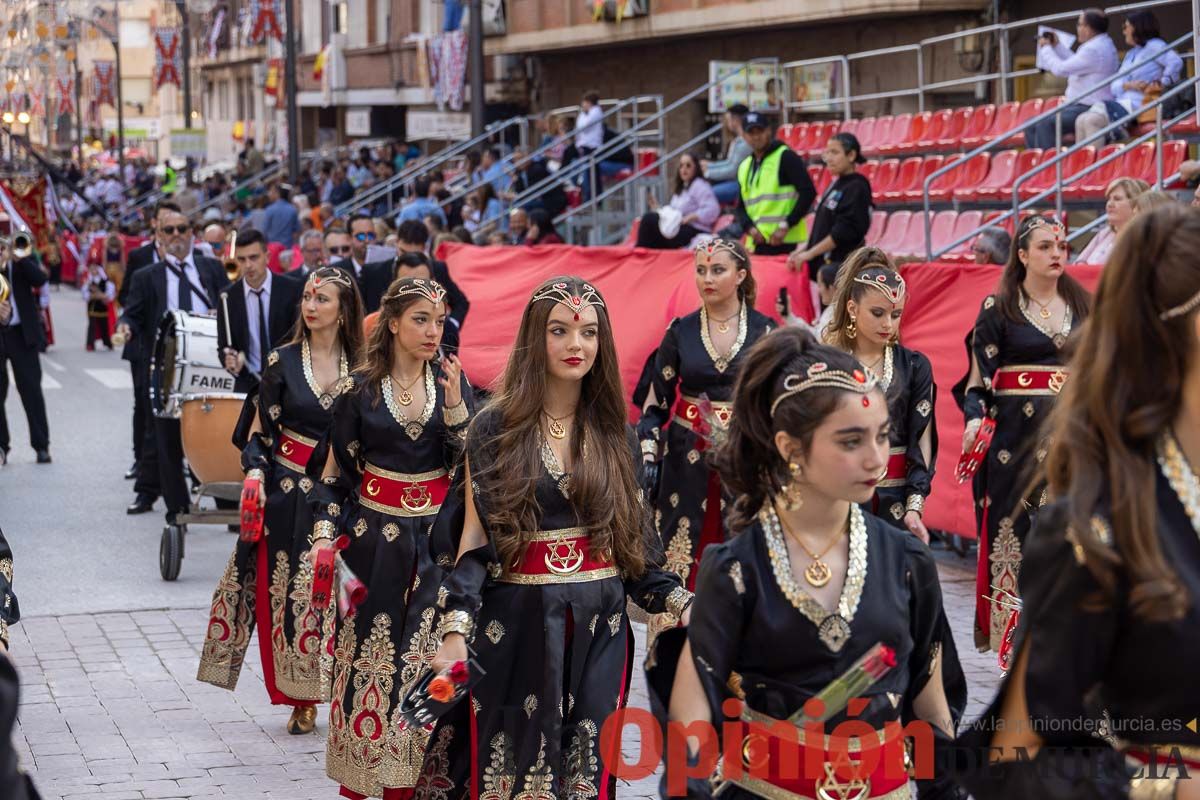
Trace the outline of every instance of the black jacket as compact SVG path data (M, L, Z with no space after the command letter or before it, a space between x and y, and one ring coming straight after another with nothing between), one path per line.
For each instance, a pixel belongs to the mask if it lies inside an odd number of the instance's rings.
M47 344L45 330L42 323L38 299L34 296L33 289L45 285L50 277L33 256L15 260L11 264L11 269L4 273L11 283L11 294L10 301L15 307L20 320L19 325L25 341L27 345L35 348L40 352L44 352ZM5 270L0 266L0 272Z
M863 245L870 226L872 201L872 191L868 178L856 172L840 177L834 181L818 200L812 230L808 232L810 246L818 243L828 236L833 236L835 248L822 258L822 262L841 263L849 254Z
M383 296L394 275L394 260L371 262L364 264L360 275L356 275L352 259L345 258L330 265L345 271L356 282L362 298L365 312L370 313L378 310Z
M452 280L447 264L442 261L430 259L432 278L446 288L449 311L449 318L443 337L443 346L451 351L457 351L458 335L469 309L469 301L465 294ZM359 283L363 298L366 313L371 313L378 310L383 296L391 283L395 278L395 259L384 262L375 262L364 265ZM334 266L339 266L344 262L340 262Z
M754 175L763 160L780 148L784 148L778 171L778 181L781 186L794 186L798 194L797 202L787 217L788 228L795 228L808 212L816 196L816 190L809 175L803 158L790 149L782 142L774 139L768 146L761 159L751 154L751 176ZM740 192L735 215L746 231L755 226L745 208L744 199Z
M512 190L519 195L524 193L531 187L539 184L548 178L549 172L543 161L533 161L524 170L517 173ZM568 203L566 195L561 183L556 181L545 190L540 199L543 206L553 220L566 209Z
M166 263L158 262L152 266L139 270L131 281L128 296L120 321L130 326L131 335L125 346L122 356L127 361L149 361L153 353L153 346L159 323L168 308ZM200 280L201 285L208 297L209 308L218 308L219 293L228 287L229 283L225 270L219 261L194 254L193 258Z
M269 339L267 346L268 351L284 343L292 331L298 316L304 281L289 275L274 274L271 278L272 283L267 314L267 323ZM218 327L218 352L222 354L227 346L244 353L248 351L250 343L249 323L243 279L238 279L220 294L225 301L217 305ZM244 368L235 378L235 391L249 393L257 389L257 381L248 368ZM227 326L232 337L232 344L226 338ZM226 306L228 310L229 323L226 327Z
M126 262L126 269L117 298L119 304L124 307L127 303L128 294L133 275L139 270L159 260L158 252L153 238L151 241L129 252Z

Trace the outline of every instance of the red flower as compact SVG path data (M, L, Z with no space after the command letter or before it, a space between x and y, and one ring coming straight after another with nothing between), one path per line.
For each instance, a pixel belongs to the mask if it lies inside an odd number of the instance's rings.
M447 702L453 698L454 694L454 686L448 678L439 674L431 680L428 686L428 694L435 701L443 703Z
M466 683L469 677L469 670L467 664L463 661L457 661L451 667L449 671L449 679L456 685L461 685Z

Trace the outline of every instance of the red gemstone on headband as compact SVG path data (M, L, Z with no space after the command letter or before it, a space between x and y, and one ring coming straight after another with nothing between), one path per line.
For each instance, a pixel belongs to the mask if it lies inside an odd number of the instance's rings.
M876 276L876 280L881 283L886 283L887 279L887 276L883 274Z
M571 299L572 304L578 307L582 305L582 301L581 297L577 296L573 296Z
M816 362L808 368L807 372L810 377L828 370L828 365L824 362Z
M855 381L862 383L866 383L866 377L864 373L860 370L855 370L852 374Z
M862 403L863 407L869 407L870 405L870 401L869 399L865 394L862 398Z

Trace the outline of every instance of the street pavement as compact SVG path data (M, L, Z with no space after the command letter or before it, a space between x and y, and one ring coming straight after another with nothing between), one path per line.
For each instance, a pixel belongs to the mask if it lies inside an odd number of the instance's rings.
M336 785L325 777L323 767L325 711L313 735L295 737L285 733L286 712L268 703L253 642L237 691L230 693L194 680L212 591L235 542L223 526L192 526L179 580L167 583L159 575L158 548L163 523L161 501L153 514L130 517L123 510L132 499L132 483L121 478L130 461L130 383L128 365L114 352L84 352L84 306L77 292L65 288L52 295L57 343L43 359L44 389L50 421L53 465L36 465L19 399L12 388L5 406L14 444L8 466L0 470L0 524L15 553L15 585L24 618L12 631L12 655L23 679L19 723L13 742L46 800L234 797L240 800L311 800L337 797ZM973 565L944 552L938 556L946 603L971 691L968 717L977 716L993 695L999 678L993 657L975 653L971 643ZM656 797L656 779L648 778L620 789L622 797ZM640 670L635 672L631 705L649 707ZM627 735L622 745L630 762L636 760L637 738Z

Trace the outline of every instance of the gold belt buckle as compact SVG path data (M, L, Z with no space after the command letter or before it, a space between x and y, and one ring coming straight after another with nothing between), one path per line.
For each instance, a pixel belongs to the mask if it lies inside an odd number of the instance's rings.
M863 800L869 796L870 790L870 780L857 777L844 781L837 778L834 765L827 761L824 765L825 777L819 780L816 785L816 793L819 800Z
M1050 377L1048 383L1049 388L1054 394L1058 395L1065 384L1067 376L1064 370L1058 368Z
M574 574L580 570L584 560L584 554L578 550L573 539L569 539L561 535L549 546L544 559L546 567L552 574L562 576Z
M413 513L419 513L428 509L432 504L431 496L426 486L413 480L404 490L401 499L401 504L404 509Z

